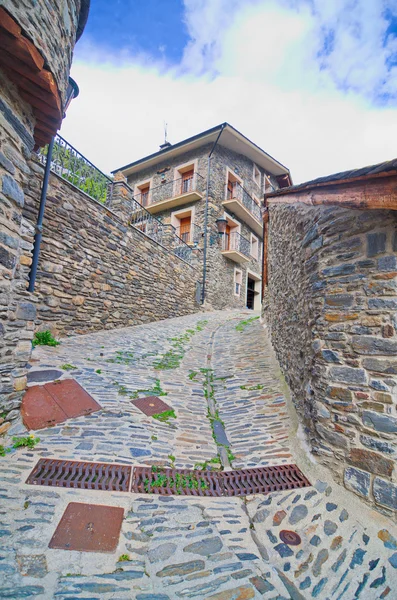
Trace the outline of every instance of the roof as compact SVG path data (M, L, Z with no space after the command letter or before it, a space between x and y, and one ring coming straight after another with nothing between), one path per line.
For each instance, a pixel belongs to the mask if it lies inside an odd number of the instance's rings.
M330 184L335 185L340 185L363 180L395 175L397 174L397 159L392 160L372 165L357 169L341 172L327 176L322 177L300 184L283 188L266 194L267 198L286 195L321 187L325 187Z
M155 165L164 159L176 157L201 146L215 142L221 130L222 132L218 143L223 146L242 154L253 160L258 166L262 167L265 171L277 176L287 175L291 181L289 169L271 156L229 124L225 122L222 124L179 142L150 155L112 171L113 174L121 171L126 177L141 170Z

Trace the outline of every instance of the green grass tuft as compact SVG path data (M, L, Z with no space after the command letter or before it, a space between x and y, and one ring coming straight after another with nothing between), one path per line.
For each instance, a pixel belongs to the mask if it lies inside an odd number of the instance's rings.
M39 345L52 346L56 346L60 344L60 342L55 339L52 334L49 330L44 330L46 331L40 331L36 332L32 341L33 348L34 347Z

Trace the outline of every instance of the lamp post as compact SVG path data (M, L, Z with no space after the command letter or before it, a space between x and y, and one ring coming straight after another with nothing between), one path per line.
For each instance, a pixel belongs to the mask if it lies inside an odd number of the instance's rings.
M55 140L55 136L53 136L50 141L47 152L45 168L38 215L35 231L32 264L30 272L28 289L29 293L34 291L38 265L43 227L43 222L49 176L51 168L52 154ZM70 77L69 78L63 115L63 118L65 118L67 110L72 100L78 96L79 90L77 83Z

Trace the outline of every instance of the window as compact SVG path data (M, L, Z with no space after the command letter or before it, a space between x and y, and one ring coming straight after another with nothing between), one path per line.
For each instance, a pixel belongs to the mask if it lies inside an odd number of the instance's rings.
M225 234L222 237L222 250L227 251L237 249L239 244L239 238L240 224L229 216L226 212L223 217L226 218L227 222Z
M241 292L242 278L242 271L235 268L234 273L234 295L236 296L240 296Z
M145 207L149 205L150 203L150 181L147 181L136 186L136 190L135 195L136 199L141 205Z
M236 175L228 169L227 171L226 200L235 199L239 199L241 195L242 189L242 180Z
M195 162L190 162L175 168L174 175L174 196L176 196L194 191L195 187L195 178L196 166Z
M194 209L185 210L183 209L172 213L171 218L171 223L175 228L175 232L178 237L183 240L186 244L190 244L194 242L193 236L194 226Z
M269 193L273 191L274 191L274 187L271 182L268 176L266 174L264 177L264 193Z
M253 168L253 179L256 184L257 184L259 188L261 184L261 175L260 171L256 165L254 163Z
M258 260L259 252L259 247L258 238L252 234L251 233L250 246L250 253L252 257L256 260Z

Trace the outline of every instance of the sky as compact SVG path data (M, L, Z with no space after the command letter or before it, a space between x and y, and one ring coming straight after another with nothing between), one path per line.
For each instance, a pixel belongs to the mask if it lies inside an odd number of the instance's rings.
M393 159L397 154L397 0L112 0L92 0L86 29L76 46L71 74L80 87L80 95L71 103L60 133L84 155L106 173L157 151L164 140L164 124L167 123L168 141L175 143L226 121L290 169L294 183L299 183L316 177Z

